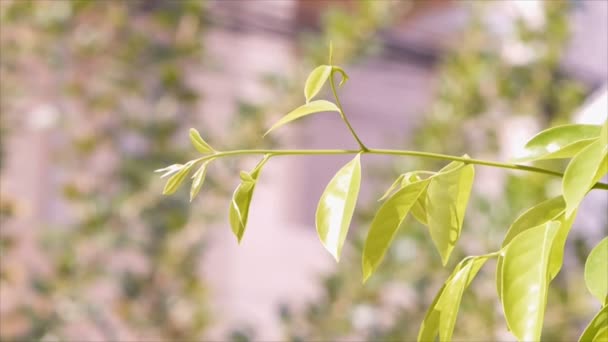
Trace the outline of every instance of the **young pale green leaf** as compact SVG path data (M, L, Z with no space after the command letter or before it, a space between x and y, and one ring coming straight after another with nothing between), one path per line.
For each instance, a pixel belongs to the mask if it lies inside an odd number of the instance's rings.
M588 257L585 264L584 276L586 285L589 291L604 305L608 305L608 236L602 240L593 248Z
M439 335L439 341L451 341L454 328L463 293L488 258L487 256L481 256L466 258L458 264L452 274L448 279L435 298L424 319L421 325L418 337L418 341L434 341L437 335Z
M521 341L540 341L549 281L549 258L552 245L560 225L558 221L551 221L544 224L524 231L514 237L504 250L501 272L502 286L502 304L508 326L517 339Z
M312 98L314 98L322 88L325 83L330 76L331 75L332 67L328 65L321 65L314 69L309 75L306 81L304 89L305 99L306 97L306 103L309 103Z
M412 216L423 225L428 226L426 207L427 189L424 190L411 209ZM438 173L426 171L415 171L406 173L402 181L402 187L414 182L422 180L421 174L431 175L431 183L432 181L432 177Z
M547 159L571 158L575 155L582 149L591 143L599 136L601 126L597 125L569 124L550 128L539 133L530 140L525 146L525 150L523 156L516 161L527 161Z
M183 168L185 166L182 164L173 164L169 166L164 168L158 169L153 172L158 173L163 173L160 177L161 179L171 175L177 172Z
M398 191L382 204L372 221L364 246L362 262L363 276L363 281L367 280L379 265L394 238L399 227L418 198L428 185L429 181L428 179L409 184Z
M325 100L316 100L299 107L286 115L273 125L264 135L266 135L277 128L302 117L312 114L322 112L339 112L339 108L333 103Z
M342 87L341 86L349 79L349 77L345 71L341 68L336 66L332 66L332 70L335 71L339 72L341 74L342 78L338 86Z
M338 262L343 245L347 235L357 200L359 192L361 177L360 155L358 154L355 158L339 170L327 185L319 201L316 213L316 224L318 235L324 246L334 257Z
M605 138L601 137L583 149L573 157L565 171L562 183L562 190L566 205L566 212L568 216L576 209L587 193L602 176L606 169L606 157L608 154L608 145Z
M203 163L200 167L195 173L192 178L193 180L191 187L190 194L190 200L192 203L192 201L198 194L204 182L205 176L206 176L207 168L209 162L208 161Z
M465 213L473 183L474 175L474 169L472 165L459 162L452 165L445 166L448 171L441 171L430 178L430 182L426 191L426 195L424 209L426 213L426 219L432 239L441 256L443 264L446 264L453 249L460 236Z
M189 162L183 166L179 171L170 177L165 185L163 192L164 195L169 195L174 193L179 187L185 179L190 171L190 170L195 163Z
M602 308L585 329L579 339L579 342L603 342L608 341L608 304Z
M234 191L230 206L229 217L231 228L236 237L238 242L240 243L246 228L248 217L249 209L255 188L262 166L266 163L270 156L265 156L263 160L259 162L255 168L245 177L241 174L242 181Z
M189 132L189 136L192 144L195 148L198 151L203 154L211 153L215 152L213 148L205 141L204 140L196 129L192 128L190 128Z
M553 279L559 272L563 263L564 246L569 232L575 217L575 215L566 218L565 211L565 203L562 196L556 196L537 205L531 208L519 216L513 223L508 230L502 244L502 248L506 247L514 237L526 230L533 228L551 221L560 221L560 227L556 234L551 250L549 261L549 271L550 279ZM498 296L501 297L501 288L502 280L500 271L502 267L503 258L499 257L497 261L497 270L496 275Z

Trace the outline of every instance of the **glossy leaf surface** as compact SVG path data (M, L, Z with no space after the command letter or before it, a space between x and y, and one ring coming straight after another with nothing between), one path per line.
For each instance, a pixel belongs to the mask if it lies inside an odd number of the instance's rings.
M319 201L316 213L316 224L318 235L324 246L334 257L338 262L343 245L347 235L358 197L361 179L361 174L360 155L358 154L355 158L340 169L330 181L324 191Z
M192 178L193 179L190 192L190 201L192 201L198 194L204 182L207 170L207 167L209 162L204 162L201 166L195 173Z
M570 124L550 128L539 133L530 140L525 146L525 151L523 156L517 160L526 161L546 159L571 158L575 155L582 149L591 143L593 139L598 137L600 132L601 127L597 125Z
M608 145L606 139L602 136L586 147L573 157L565 171L562 184L563 195L566 202L566 212L568 216L576 209L589 190L590 190L599 178L603 175L600 170L605 168L605 157L608 152Z
M195 148L198 151L203 154L210 153L214 152L214 149L205 141L204 140L196 129L192 128L190 128L189 132L189 136L192 144Z
M418 341L434 341L438 334L440 341L451 341L454 328L463 293L486 261L489 258L485 256L467 258L458 264L453 272L434 299L433 303L427 312L421 326L418 337Z
M165 185L163 192L164 195L169 195L174 193L184 181L193 165L190 161L189 163L185 164L181 169L170 177Z
M415 202L428 185L428 180L424 180L418 182L412 183L404 187L398 191L382 204L372 221L364 246L362 263L363 277L364 281L367 280L379 265L395 236L399 227Z
M589 291L604 305L608 305L608 237L603 239L593 248L588 257L585 264L584 276L586 285Z
M592 320L586 328L579 339L580 342L603 342L608 341L608 306L604 306Z
M249 209L255 188L261 169L269 158L268 156L265 156L252 171L245 176L241 175L241 182L234 192L230 206L229 217L231 228L236 237L238 242L240 243L246 228L248 217Z
M549 259L551 247L561 223L555 221L551 221L545 224L526 230L515 236L505 249L501 270L502 286L502 303L508 327L519 341L539 341L541 334L547 297L547 293L549 281Z
M430 182L426 191L426 195L424 207L419 209L426 211L426 219L432 239L441 256L443 264L446 264L453 249L461 233L464 217L473 183L474 175L474 170L473 165L466 165L463 163L459 162L446 166L445 171L441 171L430 178Z
M565 217L565 203L562 196L556 196L537 205L528 210L519 216L509 228L501 246L502 248L506 247L513 238L522 232L553 220L560 222L560 227L556 234L555 240L552 246L549 261L549 269L550 279L553 279L559 272L563 263L564 246L569 232L575 217L575 214L568 218ZM497 261L497 270L496 275L498 296L501 297L501 285L502 283L500 270L501 270L503 258L499 257Z
M312 98L320 91L327 80L330 76L332 69L332 67L328 65L322 65L315 68L309 75L306 81L304 89L305 99L306 97L306 103L309 103Z
M312 101L304 105L297 108L282 118L271 127L265 134L266 135L272 131L290 122L305 116L316 113L323 112L339 112L338 107L334 103L324 100L315 100L317 101Z

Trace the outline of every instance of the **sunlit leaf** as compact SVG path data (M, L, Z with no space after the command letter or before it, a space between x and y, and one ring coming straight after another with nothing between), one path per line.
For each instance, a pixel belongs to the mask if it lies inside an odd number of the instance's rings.
M502 284L502 303L508 327L519 341L540 341L549 281L549 260L551 247L560 225L558 221L551 221L544 224L524 231L514 237L504 250L501 272Z
M446 167L447 171L443 170L430 178L430 182L426 192L426 196L423 209L426 213L426 219L432 239L441 256L443 264L446 264L453 249L461 233L464 217L473 183L474 175L474 169L472 165L459 162L457 163L452 163Z
M169 166L164 168L158 169L153 172L158 173L163 173L160 177L160 178L164 178L173 174L177 172L183 168L185 166L182 164L173 164Z
M315 100L317 101L312 101L302 106L301 106L289 113L272 126L265 134L266 135L277 128L302 117L308 115L321 112L339 112L338 107L334 103L324 100Z
M586 261L584 275L586 285L589 291L604 305L608 305L608 237L606 237L595 246L590 253Z
M525 151L521 158L517 158L518 161L528 161L546 159L570 158L577 154L582 149L594 141L599 135L601 127L597 125L569 124L550 128L539 133L530 140L525 146Z
M579 339L579 342L604 342L608 341L608 306L604 306L592 320L586 328Z
M240 243L245 231L247 223L250 204L261 169L270 157L266 155L246 177L241 172L241 177L242 181L234 192L230 206L229 217L231 228L236 237L238 242Z
M203 154L210 153L214 152L214 149L205 141L204 140L196 129L192 128L190 128L189 132L189 136L192 144L197 150L198 151Z
M174 174L168 179L163 191L163 195L169 195L174 193L179 187L187 176L191 169L194 164L193 162L189 162L182 167L178 172Z
M338 262L343 245L349 229L359 192L361 177L360 155L358 154L355 158L339 170L327 185L319 201L316 213L316 226L319 237L324 246L334 257Z
M415 202L428 185L429 180L423 180L407 185L398 191L382 204L372 221L364 246L362 263L363 275L363 281L367 280L379 265L395 236L399 227Z
M563 258L565 243L569 232L575 217L575 215L566 218L565 211L565 203L562 196L556 196L537 205L531 208L519 216L513 223L508 230L501 247L507 246L512 239L523 231L530 229L551 221L558 221L561 223L552 246L549 261L549 271L550 279L552 279L560 272L563 262ZM497 270L496 274L498 295L501 296L501 271L503 257L499 257L497 261Z
M304 89L305 99L306 97L306 103L309 103L312 98L320 91L327 80L330 76L332 69L332 67L328 65L321 65L314 69L309 75L306 81Z
M454 328L463 293L488 258L487 256L480 256L467 258L458 264L453 272L441 289L435 298L432 305L428 310L421 325L418 337L418 341L434 341L438 334L440 341L451 341Z
M193 181L191 186L190 195L190 201L192 201L198 194L204 182L207 170L207 167L209 162L204 162L200 167L195 173L192 178L193 178Z
M604 133L592 143L583 149L573 157L565 171L562 184L562 189L566 204L566 212L568 216L576 209L589 190L593 187L597 180L604 175L600 170L606 170L606 157L608 154L608 137L605 137L606 133Z

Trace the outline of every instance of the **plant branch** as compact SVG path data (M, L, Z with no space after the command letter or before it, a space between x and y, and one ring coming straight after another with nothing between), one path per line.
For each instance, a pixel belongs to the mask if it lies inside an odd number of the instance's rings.
M261 149L253 149L249 150L240 150L224 151L204 156L195 160L197 162L230 156L247 155L260 155L266 154L272 157L277 156L300 155L341 155L356 154L360 153L364 154L385 155L410 156L460 162L472 164L500 168L517 170L529 172L540 173L553 176L563 177L563 173L555 171L531 166L516 164L475 159L435 153L403 150L379 149L354 150L340 149L295 149L283 150ZM608 184L599 182L592 187L596 189L608 190Z
M345 114L337 93L334 80L334 69L332 68L329 79L332 92L336 101L336 104L339 110L339 113L342 119L348 128L352 135L359 145L361 150L365 152L369 150L363 143L354 130L350 123Z

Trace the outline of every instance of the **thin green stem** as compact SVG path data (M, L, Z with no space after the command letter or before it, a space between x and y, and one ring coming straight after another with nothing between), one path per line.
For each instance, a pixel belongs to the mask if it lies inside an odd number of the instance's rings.
M359 145L361 150L365 152L369 150L363 143L354 130L348 119L345 114L342 106L338 96L334 80L334 72L333 67L329 79L332 92L336 101L336 104L339 110L339 113L342 119L348 128L352 135Z
M261 149L253 149L249 150L240 150L224 151L204 156L193 161L198 162L230 156L247 155L268 155L271 157L277 156L300 155L341 155L356 154L360 153L364 154L385 155L410 156L435 159L453 161L457 161L472 164L506 169L510 169L544 174L559 177L563 177L563 173L551 170L530 166L510 163L498 162L441 154L425 152L402 150L380 149L353 150L351 149L290 149L283 150ZM608 184L598 182L592 188L599 189L608 190Z

